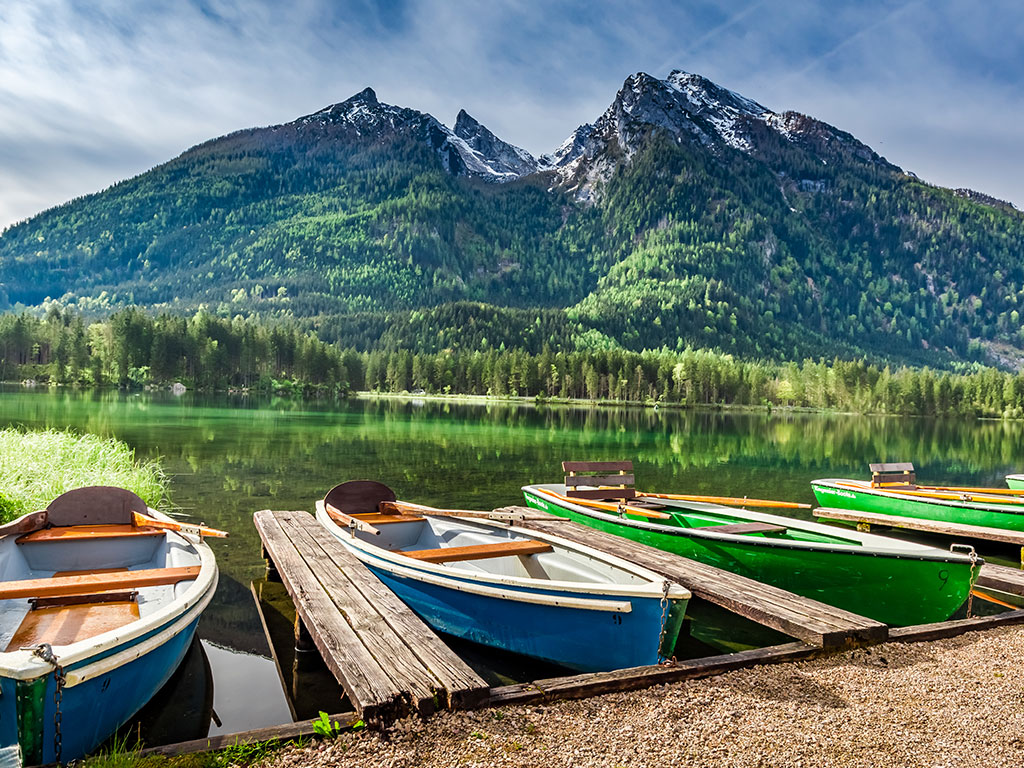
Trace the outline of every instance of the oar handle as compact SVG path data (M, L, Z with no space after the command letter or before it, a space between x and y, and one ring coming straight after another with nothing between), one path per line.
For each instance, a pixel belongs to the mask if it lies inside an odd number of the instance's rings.
M134 525L138 527L152 527L204 537L226 538L230 536L228 532L199 525L159 520L133 511Z

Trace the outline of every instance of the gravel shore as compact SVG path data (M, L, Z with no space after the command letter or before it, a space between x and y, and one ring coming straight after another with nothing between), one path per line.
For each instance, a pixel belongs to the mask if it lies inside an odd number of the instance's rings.
M1010 627L927 643L882 645L821 659L736 671L713 678L548 705L524 705L400 721L385 733L357 732L277 754L270 764L274 768L306 766L473 767L478 766L652 768L676 766L828 768L834 766L890 767L1024 766L1024 679L1020 673L1024 650L1024 627Z

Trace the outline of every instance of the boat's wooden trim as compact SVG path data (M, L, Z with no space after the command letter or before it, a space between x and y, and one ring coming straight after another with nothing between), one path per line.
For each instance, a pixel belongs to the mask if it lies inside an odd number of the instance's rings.
M399 552L407 557L423 562L438 563L511 556L521 556L537 554L553 551L550 543L533 540L514 541L456 547L447 547Z
M57 577L0 582L0 600L35 597L50 597L90 593L103 590L121 588L137 588L173 584L184 581L197 579L202 566L185 566L173 568L165 568Z
M510 522L521 520L523 514L506 512L500 509L489 511L437 508L410 502L397 501L385 501L380 503L380 514L388 514L392 512L405 516L406 521L415 518L411 516L426 516L473 518ZM368 517L360 515L360 520ZM414 519L422 519L422 517L417 517Z

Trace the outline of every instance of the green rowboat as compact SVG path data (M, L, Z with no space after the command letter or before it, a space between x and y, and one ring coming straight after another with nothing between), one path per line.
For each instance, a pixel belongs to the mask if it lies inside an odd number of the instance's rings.
M904 626L946 620L965 603L982 561L962 553L945 551L911 542L785 517L701 502L654 499L669 519L653 519L647 514L619 514L615 505L569 498L563 483L523 486L524 496L529 507L572 519L577 522L739 574L890 624Z
M1010 490L1024 490L1024 474L1012 474L1006 476L1006 482Z
M871 482L845 479L824 479L812 481L812 489L818 502L822 507L874 513L996 528L1024 532L1024 505L1019 498L1001 497L994 493L977 493L918 489L911 487L897 489L872 486Z

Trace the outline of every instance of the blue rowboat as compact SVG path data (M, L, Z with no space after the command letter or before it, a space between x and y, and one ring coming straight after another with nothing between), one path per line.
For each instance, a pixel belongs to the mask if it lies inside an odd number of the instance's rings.
M88 754L131 717L165 684L180 663L192 641L201 613L212 597L219 577L214 556L194 526L182 525L150 508L135 494L120 488L94 487L72 490L54 500L45 511L33 513L0 528L0 674L0 746L7 757L18 752L25 766L72 760Z
M556 536L509 525L514 515L456 510L443 510L397 501L388 487L366 480L337 485L317 507L317 519L416 613L438 631L582 671L600 671L651 664L672 655L690 593L645 568Z

